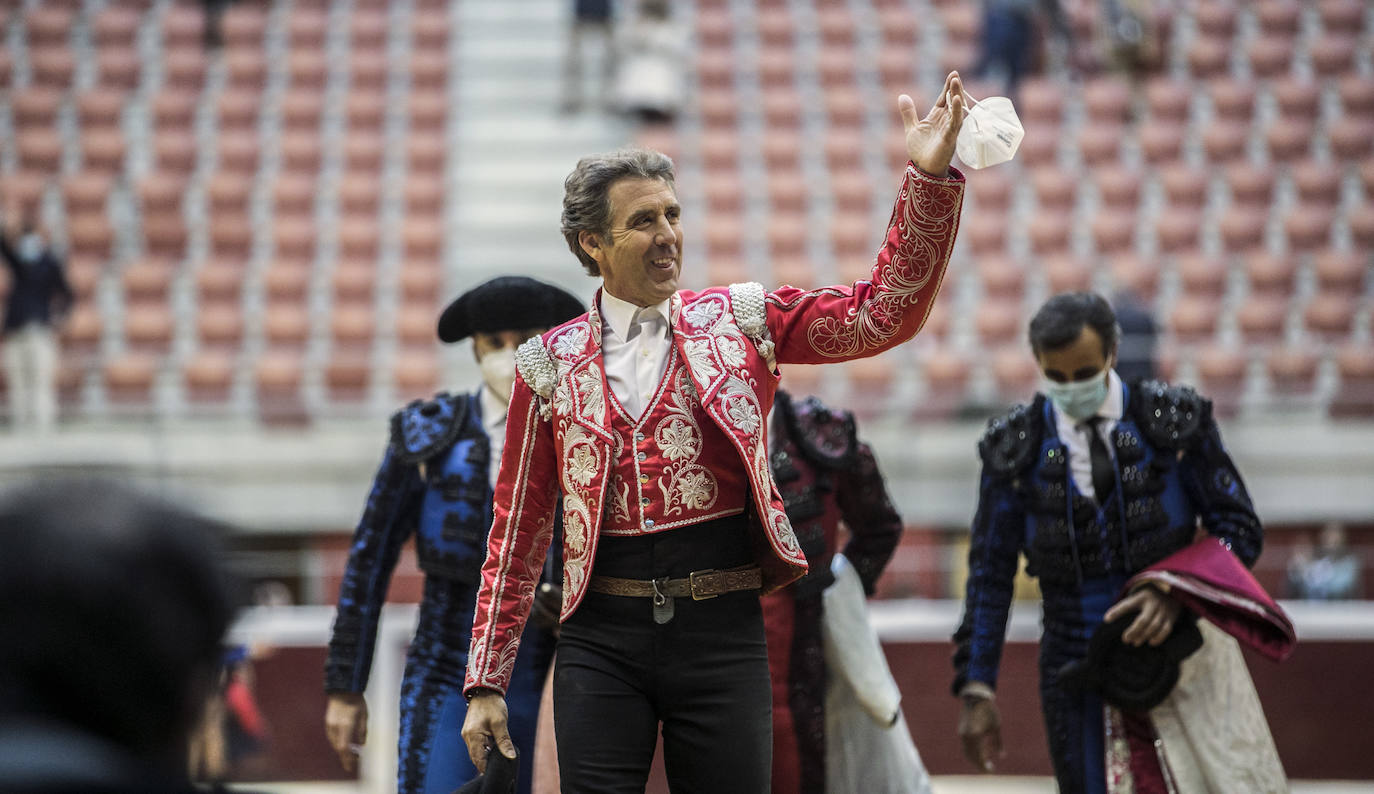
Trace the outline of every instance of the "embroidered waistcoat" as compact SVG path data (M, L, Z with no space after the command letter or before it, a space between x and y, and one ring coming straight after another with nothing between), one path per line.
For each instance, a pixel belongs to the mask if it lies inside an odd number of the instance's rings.
M683 392L694 389L700 411L692 414L704 432L700 464L716 476L718 510L734 485L724 480L741 473L747 481L752 543L767 593L784 586L806 573L807 565L770 472L765 423L784 365L828 363L875 355L908 340L919 330L933 307L955 238L963 192L962 175L932 178L909 165L870 279L811 290L785 286L771 292L754 282L674 294L669 313L673 352L687 378L676 377L669 385ZM568 619L583 599L600 535L618 526L612 503L614 475L632 471L622 465L629 441L617 431L601 353L601 317L596 309L520 346L495 501L495 513L474 624L466 686L505 691L534 593L556 506L563 505L563 620ZM725 441L718 444L707 440L708 425Z
M612 395L611 429L616 436L617 464L609 482L608 507L602 521L602 535L634 535L656 532L741 513L746 509L750 483L742 466L708 467L702 461L728 460L735 452L729 440L702 406L688 369L674 350L653 400L639 421L630 418Z

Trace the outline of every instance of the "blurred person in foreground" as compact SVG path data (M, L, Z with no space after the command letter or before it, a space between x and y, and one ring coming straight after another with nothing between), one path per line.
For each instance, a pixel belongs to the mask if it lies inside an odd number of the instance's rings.
M552 695L563 792L643 791L662 726L666 773L675 790L767 792L772 746L768 662L759 598L805 575L808 566L769 469L766 422L783 365L841 361L879 354L915 336L932 308L955 240L964 178L949 166L966 109L959 76L951 72L932 111L922 120L909 96L898 98L908 158L895 208L868 280L813 290L742 283L695 292L678 290L686 238L671 159L655 151L629 150L583 158L565 181L562 228L569 247L589 275L603 279L589 312L520 347L493 524L478 603L465 690L471 700L463 735L480 769L490 748L514 758L505 695L559 504L564 518L561 627Z
M581 302L567 291L529 278L512 276L492 279L462 294L445 309L437 323L439 340L450 344L471 338L483 382L473 393L441 393L428 401L414 401L391 417L390 439L356 532L342 583L325 674L328 701L325 723L327 736L345 768L351 771L365 738L368 710L365 697L378 621L403 544L413 536L425 582L416 634L408 650L400 707L398 791L408 794L446 794L476 776L459 733L467 709L461 691L478 584L492 515L492 496L506 430L507 408L515 375L515 347L582 311ZM547 619L528 632L514 668L510 706L513 732L532 750L539 700L552 653L558 597L556 583L546 589ZM520 792L531 790L533 752L521 756Z
M10 289L6 304L3 331L4 354L12 428L17 431L47 432L55 425L57 413L56 373L58 352L57 331L73 302L73 293L66 278L63 263L40 232L34 215L26 212L19 220L17 231L9 226L15 219L11 212L0 220L0 253L10 274Z
M1318 545L1314 550L1309 536L1305 536L1295 548L1287 568L1286 595L1291 598L1311 600L1339 600L1360 599L1362 595L1360 576L1362 566L1360 557L1347 546L1345 526L1339 522L1329 522L1321 531Z
M1124 383L1115 370L1119 329L1108 303L1095 293L1058 294L1042 306L1029 325L1029 345L1045 379L1034 401L992 421L978 448L983 462L979 503L973 523L964 618L956 633L954 693L963 700L958 728L966 756L982 770L991 770L1001 751L1000 718L994 694L1019 554L1024 553L1044 595L1040 693L1053 765L1060 792L1164 792L1168 780L1180 791L1286 792L1288 786L1236 638L1277 660L1292 652L1292 625L1248 573L1262 547L1262 528L1236 467L1224 447L1208 401L1189 388L1148 381Z
M230 590L217 553L222 527L184 510L111 482L59 478L14 489L0 499L0 635L6 638L0 645L0 788L7 792L79 792L94 794L153 794L195 791L188 778L188 751L192 733L219 675L223 636L232 617Z
M779 388L769 422L770 468L810 571L804 577L761 599L773 695L772 793L807 794L856 792L928 794L930 784L900 713L896 690L879 645L854 641L856 631L872 632L865 613L865 596L871 596L900 539L903 527L871 448L860 440L853 413L829 408L814 396L799 400ZM850 626L835 626L857 615ZM852 598L852 603L836 604L841 597Z

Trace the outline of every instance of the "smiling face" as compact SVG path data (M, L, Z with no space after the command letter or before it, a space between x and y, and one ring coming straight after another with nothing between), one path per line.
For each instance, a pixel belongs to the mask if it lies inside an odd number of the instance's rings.
M681 270L682 236L680 221L681 209L673 189L668 183L657 179L626 178L615 182L609 190L610 224L605 235L582 231L577 239L584 250L600 267L606 291L618 298L639 306L653 306L669 298L677 289Z
M1050 381L1063 384L1088 380L1112 365L1116 351L1105 351L1102 338L1091 326L1084 325L1078 337L1068 345L1054 350L1042 351L1037 355L1037 362L1044 376Z

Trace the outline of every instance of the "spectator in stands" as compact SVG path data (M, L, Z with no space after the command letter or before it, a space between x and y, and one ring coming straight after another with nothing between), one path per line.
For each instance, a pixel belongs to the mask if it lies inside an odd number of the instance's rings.
M972 76L979 79L995 77L1003 81L1005 95L1014 99L1020 82L1030 70L1037 27L1046 23L1064 49L1064 59L1071 69L1077 68L1078 63L1067 19L1059 0L983 0L983 20L979 40L979 56L971 71Z
M48 432L55 425L57 412L56 371L58 353L56 332L72 304L73 294L65 275L63 263L40 232L33 214L24 214L16 237L7 226L13 215L7 214L0 222L0 253L10 274L10 288L3 326L6 370L12 428L18 431Z
M828 683L844 671L828 670L822 643L823 591L836 581L831 566L840 544L841 523L848 536L842 553L858 574L865 592L871 595L901 536L902 522L891 502L872 450L859 440L853 414L829 409L814 397L797 402L785 391L779 389L769 427L770 466L810 572L789 586L762 598L773 698L772 794L857 790L850 786L827 789L827 779L836 779L827 768L827 725ZM870 747L864 763L875 766L881 762Z
M480 769L490 747L514 758L504 698L545 549L552 543L551 518L561 503L564 518L562 619L553 691L561 783L564 793L642 790L662 725L665 766L673 790L759 792L769 788L771 743L768 661L759 597L804 576L807 563L769 470L764 422L774 402L779 365L834 362L875 355L915 336L934 304L956 235L964 179L948 165L966 112L960 77L951 72L932 111L922 120L909 96L898 98L909 160L888 231L868 279L812 291L745 283L698 292L678 291L685 237L671 160L656 151L630 150L583 158L565 181L562 234L587 274L603 279L593 310L520 347L495 514L477 607L465 689L471 699L463 734Z
M616 50L614 30L612 0L574 0L565 59L560 111L564 113L577 113L583 106L583 49L590 38L598 38L603 51L599 84L599 102L603 107L608 103L612 80L616 71Z
M194 791L187 776L190 735L215 681L221 655L221 642L232 615L230 588L217 554L222 528L205 519L115 483L51 477L10 491L0 501L0 655L0 788L7 792L81 792L85 794L151 794Z
M1323 528L1317 549L1313 554L1310 541L1296 549L1289 563L1286 591L1289 597L1312 600L1345 600L1362 598L1360 557L1347 547L1345 526L1338 522L1330 522Z
M686 52L685 32L672 18L669 0L641 0L636 17L622 28L617 47L619 53L616 89L616 104L621 110L649 123L671 123L682 102L684 59Z
M1121 289L1113 297L1113 308L1120 331L1120 339L1115 367L1117 373L1126 384L1139 380L1149 380L1155 377L1155 351L1157 328L1152 313L1131 289Z
M403 544L414 535L419 565L426 578L419 623L408 654L401 696L398 791L407 794L447 794L476 775L459 732L467 708L461 690L480 572L492 516L492 493L500 463L518 345L582 311L582 302L562 289L523 277L500 277L469 290L446 307L438 322L438 337L449 344L471 337L484 382L474 393L441 393L428 402L414 401L392 417L390 440L355 535L342 583L325 674L328 702L325 724L327 736L346 769L352 770L365 737L368 709L364 699L380 611ZM553 650L552 628L556 623L558 589L555 583L544 591L541 603L552 600L545 623L526 633L518 658L514 658L510 708L512 731L527 748L532 749L540 697ZM533 751L521 755L520 792L531 791Z
M1239 473L1222 444L1209 401L1188 388L1153 382L1125 384L1116 371L1118 329L1115 316L1102 296L1083 292L1055 295L1038 312L1029 324L1029 344L1045 380L1034 401L992 421L978 448L983 462L978 510L973 521L965 613L956 634L954 693L963 701L958 727L966 756L981 769L990 770L1001 751L1000 716L993 697L1019 555L1024 553L1043 594L1043 634L1040 647L1041 697L1054 770L1061 792L1104 792L1109 753L1114 773L1128 761L1138 790L1164 791L1162 778L1185 779L1196 765L1218 764L1212 787L1227 791L1287 791L1258 703L1238 697L1228 721L1258 723L1236 758L1216 758L1209 748L1173 745L1149 711L1134 711L1066 682L1064 670L1087 659L1090 636L1104 626L1125 627L1120 640L1130 647L1162 645L1193 624L1177 593L1146 584L1126 590L1138 573L1177 563L1178 552L1195 550L1217 571L1230 564L1246 578L1262 547L1262 529ZM1206 640L1240 667L1222 675L1246 674L1233 639ZM1196 540L1199 523L1205 532L1222 541ZM1165 753L1154 753L1157 734L1165 744ZM1128 740L1104 743L1104 735Z

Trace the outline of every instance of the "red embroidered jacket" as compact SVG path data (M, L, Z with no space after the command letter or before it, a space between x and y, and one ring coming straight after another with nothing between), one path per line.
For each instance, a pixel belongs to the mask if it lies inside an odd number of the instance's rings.
M748 473L766 593L805 574L807 565L770 474L764 420L772 406L782 363L815 364L873 356L913 337L925 322L939 289L956 236L963 193L963 175L937 180L909 165L870 281L810 290L786 286L768 294L757 282L673 295L669 318L676 355L686 362L692 386L705 412L730 441L736 455L701 463L715 467L742 467ZM556 506L561 498L564 534L563 621L575 611L584 596L610 491L608 484L620 469L620 439L614 431L600 348L601 319L594 305L592 311L527 342L517 352L517 375L508 414L506 444L495 493L495 511L474 621L465 690L482 687L505 692L550 539Z

